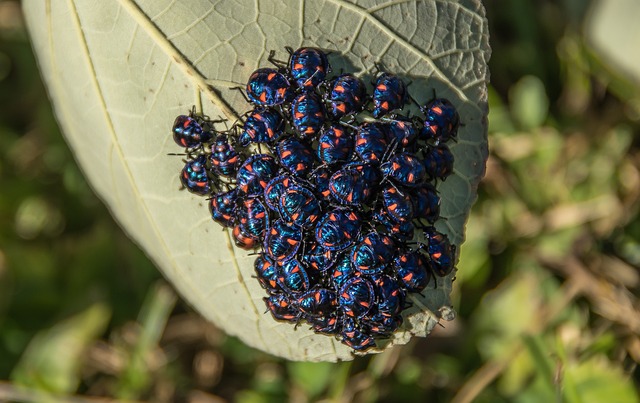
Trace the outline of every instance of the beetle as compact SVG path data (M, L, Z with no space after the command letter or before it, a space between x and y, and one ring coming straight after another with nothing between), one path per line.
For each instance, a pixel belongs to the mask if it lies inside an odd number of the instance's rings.
M414 204L409 194L399 192L397 188L393 185L389 184L384 188L382 192L383 206L391 219L395 222L400 224L411 221L414 217Z
M394 267L397 277L407 291L412 292L420 292L426 288L430 280L431 276L428 266L422 254L416 251L406 250L400 253L394 260Z
M277 267L264 253L260 253L254 262L254 269L256 276L261 286L270 293L275 293L281 290L277 282Z
M398 115L391 115L388 120L385 117L384 126L388 140L391 145L394 142L405 149L413 149L414 147L418 132L414 124L413 119Z
M329 90L325 93L324 98L330 105L330 112L334 119L340 119L345 116L356 114L362 111L367 101L367 91L364 82L359 78L349 73L345 73L334 78L329 85Z
M249 233L245 227L238 223L233 229L232 233L236 246L246 250L250 250L254 249L257 245L258 238Z
M396 75L387 72L383 72L378 75L374 83L373 102L374 108L372 114L374 118L379 118L383 116L387 113L394 110L403 108L407 101L408 95L405 83Z
M285 189L282 194L279 201L279 210L281 217L285 222L297 225L305 228L313 226L319 217L321 210L320 205L314 194L309 190L301 186L296 185Z
M438 179L443 181L453 173L454 157L449 148L444 144L440 144L432 147L428 147L424 153L425 157L423 161L427 175L433 179Z
M444 98L435 98L430 101L420 108L422 112L425 116L424 121L424 126L420 133L420 137L424 140L429 141L433 141L435 145L457 137L457 133L460 123L460 117L458 112L454 105L448 100Z
M392 261L396 245L390 237L379 233L376 231L372 231L363 236L361 241L353 248L351 255L351 261L358 272L364 275L373 275L379 273Z
M363 162L379 163L383 158L387 150L388 144L385 133L381 125L377 123L363 123L356 128L355 147L355 152Z
M293 258L298 250L302 241L302 231L301 227L286 224L282 219L277 219L271 226L264 239L263 244L265 252L268 257L281 264Z
M375 295L373 285L368 279L361 277L353 277L345 282L340 289L338 293L338 304L343 313L347 316L354 318L360 318L366 315L372 308Z
M205 143L209 142L213 137L212 131L203 129L203 125L205 121L202 116L197 116L193 110L190 115L181 115L177 116L172 127L173 140L179 145L188 149L198 147Z
M406 152L402 152L392 156L389 160L381 165L381 171L385 177L385 178L407 187L411 187L420 185L426 181L427 177L425 166L419 158L413 154Z
M352 210L346 209L335 209L328 212L321 218L316 227L315 234L316 240L320 246L326 249L334 251L345 249L353 244L356 240L358 236L362 222L359 214Z
M183 186L190 192L201 196L209 194L211 191L211 185L208 177L206 164L207 160L206 156L202 154L191 160L188 160L182 170L180 175L180 179Z
M317 155L320 161L325 164L330 165L339 163L343 163L349 160L353 151L353 137L346 127L333 123L322 131L318 141L317 151Z
M434 186L427 182L422 184L422 185L411 190L411 193L415 208L415 218L425 218L431 225L439 218L440 210L440 204L441 200Z
M372 193L375 192L375 180L379 176L375 168L368 164L356 163L354 164L348 164L333 174L329 181L329 188L330 194L334 200L340 204L357 206L361 205L367 201Z
M216 139L211 151L210 161L212 170L214 174L230 177L236 175L238 169L242 162L239 155L229 143L227 135L221 134Z
M247 159L238 170L236 177L237 183L237 188L242 192L248 196L255 196L262 195L266 186L271 179L277 175L278 169L278 165L274 158L267 154L255 154Z
M329 289L320 287L315 287L310 290L303 293L297 297L296 302L297 308L306 315L318 317L319 316L324 316L335 315L337 304L337 296L335 292Z
M449 240L446 234L438 232L434 227L429 227L424 230L424 236L426 240L426 244L422 243L419 244L419 249L426 252L429 266L438 276L443 277L449 274L453 270L454 266L455 251L456 251L455 245L451 245Z
M403 310L405 301L405 294L396 280L388 275L378 275L373 277L373 282L376 295L376 306L378 314L388 317L396 317Z
M250 197L244 199L240 205L237 214L239 218L240 225L242 226L245 233L250 235L254 238L259 239L264 236L264 234L269 225L269 218L268 211L259 197Z
M291 103L291 119L293 128L298 134L302 138L313 140L317 136L325 122L325 109L321 98L314 92L303 92L295 97Z
M302 264L298 259L292 258L283 263L277 267L277 284L290 295L304 292L310 289L312 285L312 279Z
M290 298L283 294L276 294L263 298L268 310L272 314L273 318L279 321L295 322L299 322L300 313L291 302Z
M264 197L265 203L268 208L276 212L279 212L279 208L280 198L284 191L292 186L296 183L294 179L287 174L283 174L275 177L268 182L264 190Z
M365 330L361 328L353 318L345 317L343 320L343 330L341 331L342 343L357 351L364 351L371 348L376 347L375 340L372 335Z
M252 73L246 85L246 94L249 100L258 106L272 106L284 104L290 100L292 94L289 82L285 75L274 69L270 68L260 68Z
M241 131L238 137L238 142L241 146L246 147L253 143L272 143L278 140L282 135L285 128L284 120L278 111L274 109L261 107L257 107L251 111L245 120Z
M311 148L306 142L294 137L289 137L280 141L276 148L276 152L280 165L297 177L306 177L312 170L316 160Z
M236 187L226 192L221 192L214 195L209 201L209 207L212 219L224 227L232 227L235 225L237 218L237 207L239 199L239 193Z
M289 61L289 73L298 87L312 90L325 80L326 74L330 72L331 68L326 54L320 49L313 47L302 47L292 52Z

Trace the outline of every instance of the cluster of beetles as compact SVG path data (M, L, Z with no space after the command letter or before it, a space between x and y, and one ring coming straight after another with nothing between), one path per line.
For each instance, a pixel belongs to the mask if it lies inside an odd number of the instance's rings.
M376 340L389 337L403 324L402 311L411 305L406 295L423 292L434 276L446 276L454 269L455 246L432 225L439 219L440 199L435 185L452 174L454 158L446 143L456 141L460 115L449 100L434 97L419 108L420 114L410 117L399 113L410 100L405 81L393 74L379 70L372 83L372 91L356 74L344 73L330 77L331 68L326 54L318 48L304 47L296 50L287 47L290 56L287 62L268 57L274 68L261 68L252 73L243 92L253 108L230 128L220 131L214 128L215 121L194 112L176 117L172 130L174 141L185 150L186 160L180 176L183 186L192 193L207 197L212 220L231 230L237 247L260 251L255 261L255 276L268 295L263 301L274 319L299 325L305 322L316 332L337 337L353 350L362 351L376 346ZM423 236L419 242L413 240L419 230Z

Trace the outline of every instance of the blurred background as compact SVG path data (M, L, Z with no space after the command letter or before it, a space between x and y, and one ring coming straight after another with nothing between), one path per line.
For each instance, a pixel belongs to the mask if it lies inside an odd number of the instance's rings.
M419 339L381 354L339 364L287 362L251 349L207 323L181 301L141 251L127 239L86 183L58 129L40 77L21 16L19 1L0 1L0 402L87 402L128 401L208 403L235 401L244 403L328 401L535 402L639 402L640 314L640 37L640 4L635 1L486 1L492 46L489 126L490 158L468 226L453 297L459 317L425 339Z

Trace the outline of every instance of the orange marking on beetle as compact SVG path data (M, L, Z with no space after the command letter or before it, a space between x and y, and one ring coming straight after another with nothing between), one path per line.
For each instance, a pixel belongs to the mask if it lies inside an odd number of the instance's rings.
M343 93L345 90L343 86L341 85L339 85L334 87L334 91L341 93Z
M284 97L286 93L286 88L281 88L277 90L277 91L280 96L281 97L285 98Z
M357 146L362 145L367 143L367 140L364 138L359 138L356 143Z
M439 258L443 255L442 254L441 252L437 252L432 255L434 259L441 259Z
M386 101L381 104L381 109L386 110L390 109L389 108L389 105L387 101Z
M384 84L383 83L379 84L376 88L378 90L383 91L387 90L387 86Z
M286 150L282 152L281 157L281 158L285 158L290 156L293 153L289 150Z
M294 69L301 69L305 66L303 64L297 63L295 64L294 65Z
M409 173L408 178L408 182L410 183L414 181L414 175L413 173Z
M366 239L365 237L364 243L370 246L372 245L371 239L367 237Z
M267 77L267 78L270 82L276 75L276 74L277 73L274 72L270 73Z
M296 166L296 170L299 171L304 171L305 169L305 165L302 163L298 163Z
M262 102L266 102L266 92L262 92L259 97L259 100Z
M346 112L346 105L343 103L338 103L340 104L336 104L335 108L341 112L344 113Z
M287 239L287 243L292 246L297 245L298 243L298 241L294 239Z
M313 127L310 126L308 127L304 130L305 135L306 134L313 134L315 133L315 129Z
M442 109L438 106L434 107L431 110L437 114L437 115L441 115L443 113Z

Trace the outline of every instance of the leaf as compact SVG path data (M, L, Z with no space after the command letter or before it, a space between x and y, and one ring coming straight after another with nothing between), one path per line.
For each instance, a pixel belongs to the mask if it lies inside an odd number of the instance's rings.
M107 325L111 314L106 306L99 304L95 304L78 314L56 324L52 327L37 334L30 342L20 361L15 368L11 376L17 384L48 392L59 393L68 393L75 392L80 382L80 373L82 357L86 352L87 347L103 332Z
M268 52L274 48L282 59L284 46L313 45L332 50L331 60L336 72L343 68L370 75L376 62L412 81L410 91L419 103L431 99L434 88L439 96L450 98L459 110L463 122L458 143L451 147L456 159L456 173L440 186L443 200L442 215L447 218L437 224L457 246L464 241L464 226L487 160L486 111L489 48L487 23L480 0L442 1L289 1L125 0L97 2L70 0L27 0L22 3L40 66L64 134L90 182L124 229L140 245L187 300L208 319L253 347L293 360L330 361L352 359L351 351L337 340L275 321L264 313L263 291L252 277L254 256L233 247L229 233L210 222L204 200L179 190L180 157L166 155L178 151L169 134L174 117L185 113L194 105L211 117L225 117L231 123L250 107L234 87L244 85L252 70L267 64ZM429 333L440 316L453 317L449 299L453 273L421 298L415 298L404 331L397 334L388 344L405 344L412 334L423 336Z

